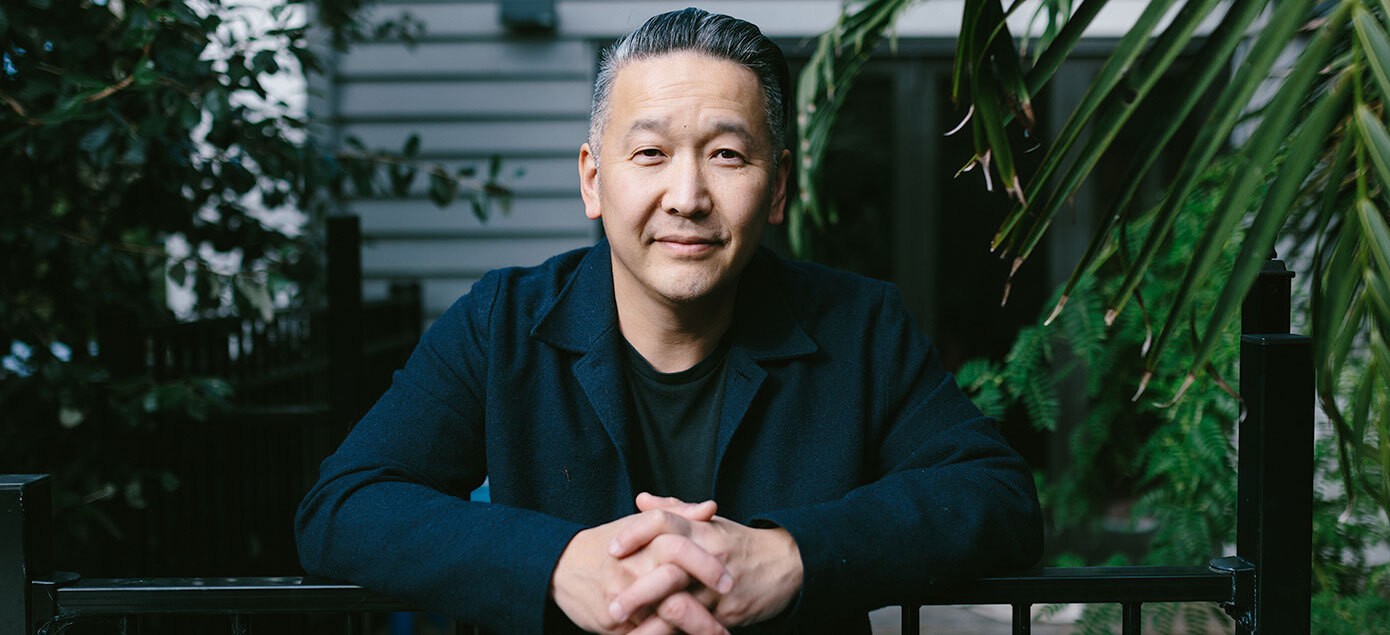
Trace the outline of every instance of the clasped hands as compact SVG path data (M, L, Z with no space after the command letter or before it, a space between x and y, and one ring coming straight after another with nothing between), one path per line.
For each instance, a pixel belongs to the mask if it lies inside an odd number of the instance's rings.
M638 635L688 633L692 635L725 634L729 627L761 621L774 617L787 607L800 589L802 578L801 556L791 535L782 528L752 528L716 515L715 501L693 503L641 493L636 498L638 513L577 533L561 555L552 577L551 595L561 610L580 627L590 632Z

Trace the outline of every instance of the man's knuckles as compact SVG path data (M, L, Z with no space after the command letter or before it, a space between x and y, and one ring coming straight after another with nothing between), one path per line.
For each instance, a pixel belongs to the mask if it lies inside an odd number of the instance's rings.
M657 614L660 619L682 631L693 635L718 634L727 632L705 607L699 603L689 593L678 593L667 598L658 607Z
M659 577L661 587L667 594L684 589L690 586L692 579L683 569L673 564L668 563L659 567L655 572Z
M687 596L677 594L667 597L658 607L657 614L665 621L674 625L683 625L691 614L693 601Z
M724 624L746 624L752 616L750 602L734 596L724 596L714 608L714 613L717 620Z

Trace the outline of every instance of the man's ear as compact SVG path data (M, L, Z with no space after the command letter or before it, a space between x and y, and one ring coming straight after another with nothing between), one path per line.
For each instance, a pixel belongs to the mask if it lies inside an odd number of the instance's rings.
M600 200L598 189L598 157L591 152L590 145L586 143L581 145L578 160L578 170L580 179L581 195L585 205L585 216L592 220L601 217Z
M792 163L790 150L784 149L781 154L774 180L772 197L768 222L772 224L781 224L785 217L785 211L788 182Z

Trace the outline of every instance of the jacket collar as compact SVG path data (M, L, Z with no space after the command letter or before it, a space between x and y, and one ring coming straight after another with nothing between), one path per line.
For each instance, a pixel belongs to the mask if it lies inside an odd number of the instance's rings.
M787 359L815 353L817 346L800 325L798 309L787 292L788 271L785 263L767 249L759 249L740 277L733 320L729 332L732 347L744 349L752 360ZM606 334L618 335L617 315L613 287L611 253L608 241L604 238L583 257L552 305L547 309L531 333L533 337L562 349L580 353L589 352Z

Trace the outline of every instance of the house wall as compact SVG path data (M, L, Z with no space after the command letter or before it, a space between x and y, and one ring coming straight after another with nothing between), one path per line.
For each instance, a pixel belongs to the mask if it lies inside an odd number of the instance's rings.
M586 219L577 192L577 148L585 140L592 81L599 49L655 13L688 6L691 2L557 0L558 29L546 35L515 34L502 26L498 1L442 1L381 2L371 10L371 19L390 19L407 13L424 23L426 32L412 47L398 42L364 43L330 59L328 79L312 87L311 116L330 123L336 137L356 136L373 149L398 149L412 132L422 136L421 158L455 167L470 165L484 171L491 156L501 157L505 184L516 192L509 214L496 211L482 222L463 204L440 210L425 198L423 185L409 198L347 201L345 209L362 217L364 290L368 297L383 295L391 279L421 279L427 319L438 315L487 270L503 266L536 264L552 254L593 243L600 234L597 224ZM701 3L702 8L736 15L760 25L769 36L786 41L806 41L835 23L841 1L752 0ZM948 40L956 35L963 1L933 0L911 7L899 21L897 35L904 39ZM1110 38L1121 33L1145 3L1140 0L1113 0L1087 35Z

